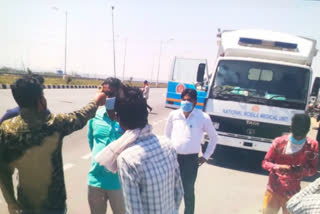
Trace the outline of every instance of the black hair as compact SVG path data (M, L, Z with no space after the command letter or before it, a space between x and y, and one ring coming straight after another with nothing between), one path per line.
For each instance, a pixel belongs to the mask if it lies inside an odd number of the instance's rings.
M311 123L310 118L307 114L301 113L299 114L295 114L292 118L291 129L292 133L296 136L306 136L309 131Z
M115 104L115 111L120 120L120 124L123 125L129 129L131 129L142 128L146 126L148 122L148 116L147 105L146 101L143 97L142 91L138 88L136 87L132 87L127 85L123 85L121 89L122 92L121 95L117 96Z
M44 78L40 75L32 73L33 74L30 74L32 77L38 79L38 80L41 85L44 84Z
M113 77L108 77L107 80L106 78L102 84L103 85L107 84L111 87L116 89L120 89L121 85L121 81L117 78Z
M30 74L26 75L23 76L23 77L16 80L12 86L11 89L13 96L20 108L35 108L37 107L37 103L40 99L43 94L43 90L42 83L44 82L42 77L38 75Z
M149 82L146 80L145 79L144 84L147 84Z
M185 95L189 95L191 99L198 101L197 100L197 91L193 89L185 89L181 94L181 100Z

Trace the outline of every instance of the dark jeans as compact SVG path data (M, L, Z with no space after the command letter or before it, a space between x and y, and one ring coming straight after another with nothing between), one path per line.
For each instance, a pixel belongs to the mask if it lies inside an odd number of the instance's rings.
M145 99L147 107L151 113L152 110L152 107L147 104L147 99Z
M59 209L51 210L41 211L40 213L35 211L28 210L24 210L19 214L36 214L34 213L39 214L65 214L67 213L67 209L66 208L64 209Z
M194 212L195 202L194 185L197 177L198 169L198 154L194 154L182 155L178 154L178 159L180 170L181 177L183 185L184 191L184 199L185 207L184 214L193 214Z

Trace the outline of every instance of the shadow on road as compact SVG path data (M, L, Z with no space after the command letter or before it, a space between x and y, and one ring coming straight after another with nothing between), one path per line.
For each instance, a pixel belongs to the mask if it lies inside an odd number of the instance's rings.
M219 167L246 172L258 174L263 175L267 175L267 177L269 173L267 171L262 169L261 165L263 158L264 160L265 153L263 152L252 151L241 149L231 148L218 145L214 153L210 159L209 158L208 164L210 164ZM318 168L318 173L314 176L303 179L303 181L311 182L320 177L319 166Z
M214 153L207 163L220 167L236 170L252 173L264 175L268 175L268 172L262 169L261 164L263 159L265 155L265 153L253 151L249 151L242 149L237 149L225 147L218 145Z

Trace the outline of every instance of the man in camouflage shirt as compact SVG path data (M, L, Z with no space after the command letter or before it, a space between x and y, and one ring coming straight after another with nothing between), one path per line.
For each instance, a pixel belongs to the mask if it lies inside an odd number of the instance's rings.
M66 212L66 192L65 188L62 155L62 143L63 137L71 133L84 127L89 119L93 118L99 105L103 105L106 97L103 93L98 93L94 100L80 110L67 114L46 114L47 105L42 86L38 80L30 75L27 75L13 83L12 92L14 98L21 110L18 116L3 122L0 127L0 187L7 204L10 213L37 214L61 214ZM19 171L19 182L17 190L17 199L15 198L12 180L12 175L15 168Z

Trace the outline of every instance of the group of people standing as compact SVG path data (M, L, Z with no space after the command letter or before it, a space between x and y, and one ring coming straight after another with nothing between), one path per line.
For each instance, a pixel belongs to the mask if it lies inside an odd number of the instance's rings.
M197 102L197 92L192 89L185 89L181 94L181 108L170 112L165 128L163 139L152 133L152 127L148 122L148 110L153 111L147 104L149 89L147 81L142 89L123 85L118 78L107 78L102 84L102 91L96 94L95 98L80 110L65 114L53 114L48 110L46 99L43 93L43 78L36 75L26 75L15 82L12 87L12 94L19 107L5 115L0 126L0 187L8 206L9 213L36 214L63 214L67 212L62 156L63 138L88 124L88 142L92 154L91 167L88 176L88 203L92 214L106 214L108 200L114 214L138 214L142 213L157 214L177 214L183 197L185 206L184 214L193 214L195 209L195 197L194 188L199 166L208 161L215 149L218 137L209 115L196 108ZM297 114L292 118L291 133L275 139L272 144L261 166L270 172L269 179L263 205L263 214L276 214L281 207L284 213L304 213L304 209L311 209L310 206L303 206L301 201L306 200L304 204L314 203L307 195L316 193L320 186L320 181L299 193L301 180L306 176L312 176L317 172L318 162L318 142L306 136L310 127L310 118L304 114ZM15 197L12 176L14 169L18 169L19 174L17 190L17 197ZM207 148L201 154L201 141L204 133L208 134L209 140ZM314 212L316 206L311 206Z
M173 214L178 212L183 196L185 201L185 214L194 213L194 188L198 167L209 159L215 148L217 137L209 116L195 108L197 101L197 94L195 90L187 89L182 93L181 109L173 111L170 115L165 130L165 137L159 138L152 131L152 127L148 122L148 108L147 101L149 88L146 82L143 90L122 84L117 78L108 78L103 82L102 92L97 93L94 99L81 109L67 114L52 114L47 107L47 102L43 92L43 78L37 75L26 75L16 81L12 86L12 94L19 107L14 111L9 111L3 119L0 129L0 188L8 206L9 213L36 214L61 214L67 212L62 156L62 150L63 138L73 132L82 128L88 123L88 140L92 155L91 166L88 176L88 200L91 213L106 213L107 201L109 201L114 214L128 213ZM210 137L209 145L203 156L197 157L200 151L203 132L208 132ZM12 178L14 169L18 170L19 175L16 198Z
M145 80L142 97L138 89L121 86L120 80L113 78L108 78L103 84L103 89L107 96L105 108L98 109L95 117L89 121L89 129L88 134L90 146L92 150L92 166L88 176L89 186L89 193L88 197L91 213L101 214L106 212L106 206L108 199L114 213L178 213L181 200L184 195L185 214L194 213L195 196L194 189L198 168L202 164L207 161L214 151L217 140L217 134L208 115L195 108L197 101L197 92L191 89L187 89L181 93L181 109L172 111L168 119L165 130L166 138L160 139L152 133L152 128L148 123L148 116L146 99L148 98L149 86ZM210 141L206 150L202 157L198 157L201 147L201 140L204 132L209 133ZM119 95L121 92L128 101L126 106L121 106L122 101ZM120 115L120 119L115 119L115 114ZM116 126L116 120L120 122L120 127ZM124 200L120 200L122 193Z

